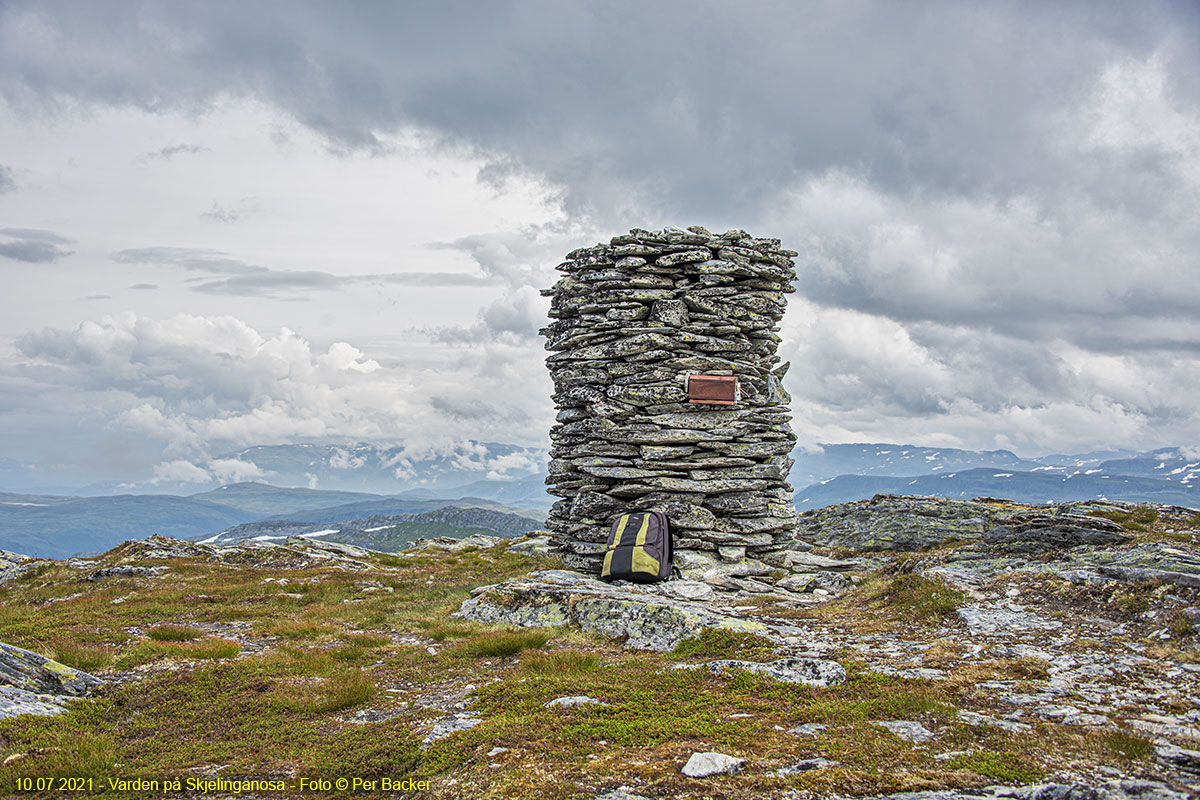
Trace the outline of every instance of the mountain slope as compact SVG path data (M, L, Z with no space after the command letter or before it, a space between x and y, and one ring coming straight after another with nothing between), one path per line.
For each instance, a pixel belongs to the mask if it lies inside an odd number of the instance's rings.
M505 513L516 513L529 518L545 519L534 512L514 509L497 502L471 497L463 497L451 499L407 499L387 497L325 508L304 510L268 517L272 520L332 523L353 520L376 515L389 515L423 513L451 506L482 508Z
M968 498L984 496L1003 497L1022 502L1036 503L1105 498L1109 499L1200 507L1200 488L1159 479L1095 473L1064 475L1053 472L1012 472L981 468L946 474L913 476L871 476L845 475L805 487L795 492L797 509L802 511L871 497L875 494L931 495L955 498Z
M41 505L0 505L0 549L41 557L62 558L76 553L103 551L125 540L159 534L182 538L220 530L255 519L255 515L236 508L192 498L169 495L120 495L108 497L66 498Z
M448 536L463 538L476 534L514 538L542 528L542 522L526 516L483 508L451 506L415 514L379 515L336 522L319 522L288 520L266 520L238 525L214 535L198 539L202 544L229 545L249 540L260 541L282 540L292 536L300 536L355 545L385 552L394 552L409 546L415 539Z
M193 495L191 499L216 503L238 509L261 517L274 516L309 509L318 509L358 502L379 499L380 495L368 493L278 487L256 482L245 482L222 486L216 489Z

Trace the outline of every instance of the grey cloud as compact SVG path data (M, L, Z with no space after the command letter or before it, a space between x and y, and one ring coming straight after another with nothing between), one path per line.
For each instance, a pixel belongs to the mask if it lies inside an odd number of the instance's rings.
M1051 181L1061 170L1046 154L1037 120L1083 90L1102 65L1119 54L1144 56L1162 47L1180 75L1197 74L1197 10L1187 3L1081 3L996 5L860 3L708 5L698 14L692 4L526 2L431 6L364 5L352 16L325 4L132 4L116 10L79 3L16 3L4 7L3 93L18 100L34 91L152 108L203 103L223 92L268 99L344 147L379 147L375 133L414 123L507 164L512 160L568 188L571 207L599 213L613 223L654 211L697 217L728 216L732 208L754 209L798 176L835 165L860 164L874 181L893 187L918 183L951 191L1009 190L1015 185ZM55 31L70 59L38 47L20 32L39 27ZM140 54L138 59L109 59L113 48ZM184 31L190 47L182 54L174 44ZM1193 100L1200 86L1182 81Z
M243 198L234 205L224 205L214 200L211 209L199 216L203 220L227 224L237 223L259 211L260 207L256 198Z
M539 290L525 286L507 292L480 310L475 323L469 326L448 326L427 330L427 334L435 341L455 345L475 345L496 342L525 346L538 340L538 331L546 323L549 300L541 297Z
M156 290L159 288L157 284L147 283L138 283L130 286L129 288L135 290Z
M243 296L276 296L276 292L291 292L307 290L334 291L350 284L376 282L415 286L477 286L495 284L496 279L487 275L456 273L408 272L340 275L315 270L299 271L275 270L238 259L219 251L197 248L159 246L122 250L110 256L115 262L129 264L152 264L177 267L188 271L205 273L220 276L215 278L193 278L188 281L191 290L208 294Z
M36 229L14 228L5 228L0 231L0 256L25 263L51 263L74 253L62 245L72 244L72 240L50 231Z
M143 163L155 160L170 160L179 154L194 155L213 152L210 148L201 145L186 143L165 146L159 150L146 152L139 155L138 160Z
M258 266L233 258L219 251L196 248L166 247L150 247L123 250L113 254L112 258L116 263L137 264L155 264L176 266L188 270L222 274L262 274L270 271L265 267Z
M1199 436L1194 365L1200 339L1200 283L1194 280L1200 243L1200 6L1189 2L1016 2L1000 4L852 2L723 4L537 1L431 5L359 4L353 16L328 5L291 2L121 5L19 1L0 5L0 92L16 110L62 97L149 109L202 107L223 96L270 103L343 149L386 150L389 132L412 125L445 147L484 159L477 180L499 194L520 173L546 179L570 221L557 230L485 233L440 244L472 256L483 276L418 273L345 277L276 271L212 251L159 248L118 253L130 263L163 263L207 275L191 283L197 291L254 295L324 289L346 280L446 286L499 281L508 291L470 326L433 332L465 351L500 344L522 354L489 363L518 365L535 350L538 309L518 293L553 281L548 267L579 244L579 231L698 222L776 236L800 252L798 289L824 328L792 332L796 356L808 360L813 380L794 390L803 411L826 432L943 432L988 447L986 425L1019 429L1026 443L1062 430L1083 437L1111 428L1115 438ZM52 31L59 48L35 46L34 29Z
M329 291L339 289L346 282L345 278L318 271L285 271L268 270L261 273L238 275L213 280L205 279L194 279L191 288L195 291L211 294L246 296L266 296L277 290L306 290Z
M485 275L475 275L464 273L409 272L405 273L385 273L356 276L356 280L369 281L377 281L404 285L432 287L437 286L449 287L454 286L483 286L494 285L498 283L496 279Z
M12 168L8 166L0 164L0 194L8 193L16 190L17 186Z
M455 420L472 422L476 424L487 423L500 423L523 424L529 422L529 415L522 409L505 404L501 405L479 398L470 398L439 396L431 396L428 401L434 410Z
M87 301L106 300L111 299L111 295L101 294L96 294L94 295L89 295L82 298L82 299Z

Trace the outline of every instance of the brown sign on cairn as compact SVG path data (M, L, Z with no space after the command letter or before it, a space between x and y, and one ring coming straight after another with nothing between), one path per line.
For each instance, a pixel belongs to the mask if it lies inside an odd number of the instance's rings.
M737 378L733 376L699 375L688 375L688 401L692 403L718 405L736 405L740 399L740 386Z

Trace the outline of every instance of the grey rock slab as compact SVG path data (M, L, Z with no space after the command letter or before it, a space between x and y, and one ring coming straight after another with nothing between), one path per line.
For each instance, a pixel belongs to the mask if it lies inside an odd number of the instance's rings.
M802 724L788 730L786 732L812 736L816 736L826 730L827 725L818 723L809 723L807 724Z
M545 704L545 708L567 708L585 705L595 705L606 706L608 704L600 700L584 695L577 695L573 696L566 696L553 699Z
M538 536L533 536L511 543L509 547L509 552L527 555L549 555L551 551L551 540L549 535L542 535Z
M1032 725L1004 719L998 719L974 712L958 710L958 718L966 724L976 726L993 726L1012 733L1023 733L1032 730Z
M1062 627L1061 621L1047 620L1032 612L1015 610L1004 608L988 608L969 606L958 610L957 615L967 626L971 635L1004 635L1022 632L1030 632L1056 630Z
M9 644L0 643L0 683L35 694L81 696L91 689L104 683L101 679L38 654Z
M872 724L886 729L899 738L916 743L927 741L933 738L934 734L918 722L900 720L896 721L876 721Z
M166 566L143 567L143 566L122 565L95 570L85 577L84 581L94 582L113 577L154 577L166 571Z
M1167 743L1157 745L1155 749L1156 757L1159 761L1191 773L1200 774L1200 751L1187 749Z
M696 752L691 755L681 771L683 775L694 778L703 778L721 774L731 774L740 770L745 764L745 760L713 751L707 752Z
M716 675L729 670L742 670L764 675L781 682L795 683L816 687L825 687L845 682L846 674L844 668L836 662L818 658L786 658L768 662L754 662L738 660L720 660L707 662L703 665Z
M478 719L475 712L466 712L449 716L438 720L429 734L424 738L420 747L422 750L426 749L436 741L448 737L454 733L473 728L484 720Z
M1006 552L1037 553L1052 551L1083 545L1101 546L1123 544L1133 540L1119 525L1103 518L1082 517L1071 520L1057 521L1041 520L998 525L985 532L983 538L988 545L997 546Z
M459 609L456 616L483 623L502 623L523 627L544 627L574 624L586 631L614 638L623 637L628 648L669 651L682 639L697 635L705 629L720 629L757 634L769 639L782 638L766 624L737 617L705 603L663 596L651 585L614 586L582 574L563 570L547 570L501 584L478 587Z
M0 550L0 583L6 582L23 574L42 560L33 557L8 551Z
M811 572L827 570L845 570L854 569L859 566L859 562L854 560L835 559L811 553L792 550L784 554L783 559L785 566L795 572Z
M50 716L61 714L65 709L65 705L69 702L67 698L55 695L35 693L9 686L0 686L0 720L25 715Z
M712 599L716 593L710 585L701 581L687 580L674 580L655 585L657 593L679 599L703 601Z

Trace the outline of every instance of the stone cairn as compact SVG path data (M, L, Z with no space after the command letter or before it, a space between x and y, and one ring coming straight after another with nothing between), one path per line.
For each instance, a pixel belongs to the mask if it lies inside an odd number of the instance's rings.
M790 485L786 482L794 441L782 378L788 367L777 355L779 325L795 275L792 251L781 249L779 239L755 239L739 229L716 235L699 226L653 232L636 228L605 243L571 252L558 269L567 274L542 295L551 297L550 324L543 329L558 414L550 435L549 492L559 497L547 520L555 548L568 568L597 573L611 522L620 513L654 508L668 514L675 534L676 562L688 577L723 575L764 576L788 565L788 545L797 523ZM689 375L737 377L741 396L732 406L689 402Z

